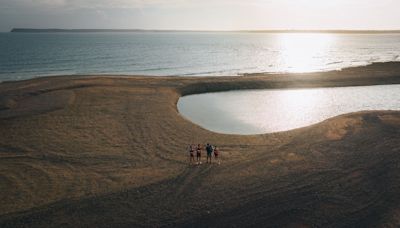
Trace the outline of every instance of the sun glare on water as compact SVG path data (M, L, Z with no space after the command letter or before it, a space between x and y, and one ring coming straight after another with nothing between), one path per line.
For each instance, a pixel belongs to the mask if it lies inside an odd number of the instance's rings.
M300 33L279 34L278 38L280 46L279 60L281 65L285 66L287 72L296 73L311 72L320 70L317 66L321 66L326 59L325 56L327 56L330 46L334 45L335 38L333 34Z
M244 123L248 124L260 129L272 129L287 130L299 127L304 126L304 123L311 124L316 122L309 122L316 119L321 120L322 115L325 110L320 109L324 103L329 103L328 99L321 90L315 89L295 89L291 90L276 90L270 91L268 99L265 98L265 93L255 92L249 92L252 97L251 102L244 102L245 98L238 98L234 100L244 101L240 106L245 110L253 110L246 114L239 115L234 118L236 118Z

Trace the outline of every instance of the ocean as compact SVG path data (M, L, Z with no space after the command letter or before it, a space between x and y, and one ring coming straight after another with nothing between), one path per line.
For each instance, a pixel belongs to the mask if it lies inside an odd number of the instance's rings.
M230 76L248 73L310 72L335 70L353 66L361 66L376 62L400 61L400 34L355 34L273 33L219 32L133 32L131 33L0 33L0 81L19 80L42 76L57 75L116 74L122 75L189 76Z

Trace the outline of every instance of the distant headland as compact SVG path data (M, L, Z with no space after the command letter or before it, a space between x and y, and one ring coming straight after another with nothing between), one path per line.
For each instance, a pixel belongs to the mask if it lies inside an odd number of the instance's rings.
M59 33L57 32L64 33L85 33L94 32L92 33L99 32L132 32L151 31L161 31L159 30L152 30L132 29L57 29L53 28L49 29L45 29L25 28L14 28L9 32L16 33ZM165 30L163 31L168 31L166 30Z
M379 34L400 33L400 30L161 30L153 29L155 30L147 29L63 29L51 28L47 29L25 28L14 28L9 32L14 33L95 33L118 32L236 32L259 33L340 33L347 34L345 33L354 34Z

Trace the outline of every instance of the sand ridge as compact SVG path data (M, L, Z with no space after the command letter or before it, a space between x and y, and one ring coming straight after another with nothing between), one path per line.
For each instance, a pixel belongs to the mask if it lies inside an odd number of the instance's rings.
M244 226L297 227L398 226L400 143L400 112L380 111L352 113L330 119L315 125L287 132L261 135L241 136L212 133L186 120L177 112L176 103L181 95L238 89L317 87L323 86L400 83L400 63L386 63L334 72L303 75L258 75L238 77L182 78L178 77L74 76L41 78L24 81L0 83L0 184L1 188L0 227L87 226L105 227L116 226L128 227L137 226ZM188 168L185 148L188 143L208 143L218 145L222 151L222 165L204 165Z

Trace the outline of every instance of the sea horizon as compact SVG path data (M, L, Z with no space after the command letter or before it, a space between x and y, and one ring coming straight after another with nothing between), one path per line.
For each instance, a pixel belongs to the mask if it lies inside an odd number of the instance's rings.
M216 29L212 30L208 29L147 29L141 28L125 29L95 28L24 28L16 27L9 30L8 32L32 33L41 32L47 33L60 32L70 32L74 33L87 32L162 32L200 32L198 33L207 32L226 32L255 33L335 33L345 33L371 34L400 33L400 29L232 29L234 30L226 29ZM8 33L6 31L1 33Z

